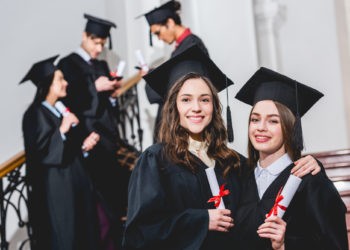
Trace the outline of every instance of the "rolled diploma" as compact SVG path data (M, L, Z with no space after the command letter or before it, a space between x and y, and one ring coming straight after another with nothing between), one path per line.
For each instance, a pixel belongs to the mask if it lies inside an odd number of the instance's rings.
M118 65L117 69L117 73L116 73L118 77L122 77L123 76L123 72L125 68L126 62L122 60L121 60Z
M70 112L68 108L60 101L56 101L55 105L54 105L57 110L63 115L61 116L67 116ZM74 123L73 122L72 127L74 127L78 124Z
M207 176L211 191L213 195L214 196L215 196L219 195L219 191L220 191L219 185L215 174L214 167L210 167L206 169L205 170ZM219 206L216 208L219 209L225 209L225 206L222 197Z
M57 101L54 106L55 106L55 107L63 116L67 116L70 112L68 108L60 101Z
M144 59L143 54L142 56L141 50L136 50L135 52L137 59L139 63L142 68L142 70L147 71L149 70L149 68Z
M289 208L288 207L298 188L302 180L302 179L296 176L291 174L288 179L282 190L281 194L283 197L283 198L279 204L287 208ZM279 208L278 208L277 212L277 216L281 218L284 215L285 211Z

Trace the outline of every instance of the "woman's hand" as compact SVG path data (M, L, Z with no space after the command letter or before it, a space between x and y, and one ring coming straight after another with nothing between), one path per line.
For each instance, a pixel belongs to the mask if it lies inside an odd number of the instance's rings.
M74 123L74 126L76 126L79 122L78 118L72 113L69 112L64 116L63 117L60 128L59 128L61 133L64 134L68 132Z
M272 239L271 240L272 246L273 249L278 250L283 250L284 248L284 242L286 227L286 222L280 218L276 216L271 216L267 218L266 218L264 224L260 225L257 231L259 237Z
M99 133L98 135L96 132L93 132L84 140L82 148L85 152L87 152L93 149L100 139Z
M318 163L312 156L308 155L306 156L301 158L295 162L294 161L295 166L292 168L291 173L300 178L310 173L313 175L315 175L321 171L321 168L318 164Z
M209 216L209 231L213 231L228 232L230 228L234 227L233 220L230 215L231 215L231 211L227 209L210 209L208 210Z

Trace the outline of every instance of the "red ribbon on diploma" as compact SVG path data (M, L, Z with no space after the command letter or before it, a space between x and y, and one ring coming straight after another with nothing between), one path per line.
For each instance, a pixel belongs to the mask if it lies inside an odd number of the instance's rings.
M228 189L224 190L224 188L226 184L222 184L220 187L220 190L218 195L216 196L214 196L207 201L208 203L213 202L214 202L214 206L217 208L220 205L221 199L223 196L226 196L231 193L230 192Z
M282 210L286 211L287 207L284 206L279 204L279 202L283 200L283 195L281 195L282 189L284 187L281 187L279 191L275 200L274 206L272 208L266 217L270 217L272 215L277 216L278 208L282 209Z

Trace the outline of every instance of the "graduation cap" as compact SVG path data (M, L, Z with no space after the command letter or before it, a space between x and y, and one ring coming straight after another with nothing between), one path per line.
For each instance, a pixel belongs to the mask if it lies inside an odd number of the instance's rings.
M149 25L150 26L154 24L161 24L165 22L168 18L173 18L177 15L176 11L180 9L180 5L177 1L171 0L160 6L146 13L140 15L136 17L136 19L145 16L146 19ZM150 44L152 47L152 34L150 30Z
M197 73L209 78L218 91L219 92L226 89L228 99L228 86L233 85L233 81L226 76L217 66L197 45L193 45L181 53L173 57L144 76L143 77L148 85L163 98L165 98L169 89L179 79L189 73ZM230 107L227 106L227 116L228 138L231 143L233 140L233 133ZM227 105L229 103L227 99Z
M300 151L303 149L303 141L301 123L300 119L320 98L324 96L322 93L293 79L267 68L262 67L254 73L254 74L239 91L236 95L237 99L245 103L253 106L258 102L264 100L271 100L279 102L289 108L296 117L293 134L294 133L293 137L295 144Z
M117 27L115 23L96 17L92 16L88 14L84 14L84 18L88 20L86 24L85 31L85 32L93 34L100 38L105 38L109 37L109 49L112 49L112 42L110 34L110 29L111 27L115 28Z
M59 54L49 58L38 62L32 65L32 66L28 72L25 76L20 82L20 84L26 82L24 81L31 80L34 84L35 86L39 87L39 84L48 76L54 73L57 69L58 68L54 65L54 61L58 58Z

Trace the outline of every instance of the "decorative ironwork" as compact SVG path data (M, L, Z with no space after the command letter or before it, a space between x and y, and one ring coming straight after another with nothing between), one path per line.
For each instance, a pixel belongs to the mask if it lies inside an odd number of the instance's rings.
M142 150L143 131L141 127L140 120L140 111L138 97L137 89L137 85L135 85L118 97L119 110L118 119L118 123L120 132L120 136L124 141L130 145L134 146L135 148L141 152Z
M30 246L30 239L32 235L30 226L27 217L28 206L26 178L24 173L25 169L25 164L23 163L21 165L5 175L0 180L0 195L1 199L0 206L0 240L1 238L0 249L3 250L8 250L10 245L7 238L7 225L9 217L8 217L11 212L15 216L11 216L11 220L17 220L19 228L26 227L27 231L27 238L19 240L17 243L20 244L18 249L24 249L25 246Z

